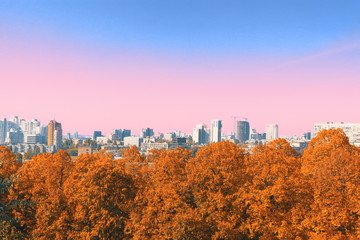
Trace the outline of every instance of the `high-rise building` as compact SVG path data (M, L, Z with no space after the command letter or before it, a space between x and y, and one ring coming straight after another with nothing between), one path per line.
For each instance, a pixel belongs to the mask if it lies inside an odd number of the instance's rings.
M7 133L7 138L6 136L5 144L19 144L24 142L24 135L21 131L20 129L10 129Z
M93 136L93 140L96 141L98 137L101 137L102 136L102 132L100 131L94 131Z
M51 120L48 126L48 146L56 146L56 149L60 149L62 145L62 128L61 123L59 123L54 120Z
M131 130L127 129L123 129L122 134L122 139L120 140L124 140L125 137L131 136Z
M153 129L147 128L146 129L142 129L142 134L141 134L143 138L154 136L154 132Z
M269 140L274 140L278 138L278 125L276 124L270 124L266 126L266 139Z
M7 119L5 118L1 121L0 122L0 144L4 144L6 139L8 129L7 124Z
M210 139L211 142L220 142L221 140L221 135L222 121L220 120L212 120L211 130Z
M119 141L123 141L125 136L126 137L131 136L131 130L125 129L115 129L111 135L112 140Z
M202 124L198 124L193 130L193 141L198 144L205 144L209 142L209 129L207 129L206 125Z
M240 141L240 142L244 142L248 140L249 140L250 132L250 126L248 121L237 121L236 126L236 139Z
M77 131L75 132L74 133L74 138L77 139L79 138L79 135Z

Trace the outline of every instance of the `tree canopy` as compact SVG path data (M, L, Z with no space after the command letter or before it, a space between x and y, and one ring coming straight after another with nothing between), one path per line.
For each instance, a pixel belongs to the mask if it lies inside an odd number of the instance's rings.
M303 155L298 155L286 140L280 139L256 147L250 154L227 140L197 149L196 154L182 147L171 150L153 150L142 156L135 146L125 151L117 161L103 151L92 155L84 154L72 159L64 150L53 154L38 154L22 165L15 158L13 152L0 145L0 238L6 239L255 239L360 239L360 149L351 144L342 130L324 130L312 139Z

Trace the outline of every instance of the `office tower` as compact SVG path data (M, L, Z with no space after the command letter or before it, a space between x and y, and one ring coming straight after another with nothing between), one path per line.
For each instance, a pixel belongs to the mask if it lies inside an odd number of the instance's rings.
M249 140L250 132L250 126L248 121L237 121L236 128L236 139L237 139L242 142Z
M7 132L7 136L5 142L7 144L19 144L24 142L24 135L21 131L20 129L11 129Z
M111 136L111 140L114 141L121 141L122 135L122 129L116 129L112 131L114 132L109 136Z
M142 129L142 134L141 134L143 138L154 136L154 132L153 129L147 128L146 129Z
M56 149L60 149L62 144L62 128L61 123L59 123L54 120L51 120L48 126L48 146L56 146Z
M7 119L5 118L1 121L0 122L0 144L5 144L5 142L7 134L8 127L7 126Z
M45 145L48 141L48 126L43 126L41 127L40 128L40 132L39 134L43 137L43 141Z
M131 130L125 129L115 129L111 135L112 140L119 141L123 141L125 136L126 137L131 136Z
M206 126L207 125L202 124L198 124L193 130L193 141L198 144L205 144L209 142L209 131Z
M74 133L74 138L77 139L79 138L79 135L77 131L75 132Z
M210 141L213 142L220 142L221 140L221 135L222 121L220 120L212 120L211 131Z
M122 139L121 140L123 141L125 137L131 136L131 130L127 129L123 129L122 132Z
M100 131L94 131L93 136L93 140L96 141L98 137L101 137L102 136L102 132Z
M266 126L266 139L269 140L273 140L278 138L278 125L276 124L270 124Z

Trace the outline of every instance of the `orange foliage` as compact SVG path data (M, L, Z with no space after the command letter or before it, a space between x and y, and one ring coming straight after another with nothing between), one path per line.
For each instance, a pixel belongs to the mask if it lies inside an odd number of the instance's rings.
M73 164L69 155L64 151L59 151L59 153L53 154L44 154L38 155L31 160L24 164L19 174L19 178L15 185L10 198L19 202L19 206L15 212L16 217L20 219L23 226L27 231L30 237L38 239L62 238L66 238L67 234L67 224L66 201L63 190L65 181L69 176L71 172Z
M150 165L144 169L143 176L144 180L140 190L136 198L134 207L128 227L128 231L132 234L134 239L168 239L170 238L177 239L182 237L177 231L180 222L179 218L183 217L184 212L187 208L184 194L183 185L186 180L185 167L186 161L192 156L190 151L180 148L175 150L165 151L153 151L149 157L152 161Z
M90 155L81 155L76 161L71 175L67 180L65 184L65 192L68 203L68 209L71 214L70 223L70 229L68 229L68 237L71 239L121 239L127 236L124 232L125 221L128 217L130 211L128 203L135 197L134 183L130 175L126 173L124 167L115 163L111 156L104 153Z
M307 149L305 149L302 159L302 169L304 173L312 173L319 165L326 164L332 153L338 149L342 149L350 153L359 153L359 150L350 144L348 138L341 129L331 129L329 130L324 130L318 133L316 137L311 140Z
M190 160L187 166L188 180L188 187L191 191L192 196L190 201L191 205L194 209L194 214L196 221L193 227L196 233L199 238L225 239L240 239L246 236L245 222L247 205L246 198L247 186L249 182L249 176L246 171L246 161L247 155L245 150L238 148L235 144L225 141L198 149L196 157Z
M319 133L317 137L311 140L309 148L305 152L303 158L303 170L309 177L310 184L313 189L313 196L314 200L311 206L311 210L305 223L311 230L310 234L313 239L358 239L360 236L359 220L360 216L359 212L360 200L360 167L359 148L350 145L348 139L342 130L327 130Z
M16 173L21 166L21 164L17 161L15 160L14 156L11 151L7 148L3 146L0 146L0 165L1 163L0 172L0 176L4 178L9 178Z
M11 177L15 175L16 181L9 195L3 195L2 201L12 200L18 204L14 212L15 218L19 219L27 238L38 239L257 239L360 239L360 149L351 145L342 130L327 130L319 133L310 143L303 156L298 156L287 141L279 139L255 148L251 155L232 143L224 141L200 148L194 158L190 151L180 148L172 150L151 151L147 156L142 156L136 147L129 148L118 161L103 152L92 155L84 154L73 160L64 151L54 154L42 154L35 157L21 167L15 160L11 152L0 146L1 176Z
M260 239L295 239L296 237L305 239L307 238L306 229L303 228L302 223L309 208L308 206L311 202L312 198L307 183L300 172L301 165L294 150L286 140L282 139L277 139L264 146L261 145L255 148L252 155L249 160L248 170L252 177L252 182L249 193L249 216L248 223L251 236Z

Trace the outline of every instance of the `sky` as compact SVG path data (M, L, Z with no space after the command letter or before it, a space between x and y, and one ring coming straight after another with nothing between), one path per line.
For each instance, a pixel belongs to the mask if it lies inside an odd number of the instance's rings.
M36 118L46 125L52 118L62 123L63 132L90 134L97 129L106 134L117 128L131 129L134 134L147 127L153 128L155 132L170 132L176 129L191 133L196 124L204 123L210 126L213 119L222 119L224 133L232 132L234 125L232 116L248 119L251 128L264 133L267 124L278 123L280 135L298 135L313 130L314 123L329 122L360 122L359 104L360 100L360 0L296 0L292 1L278 0L231 1L193 0L70 0L0 0L0 118L16 116L29 120Z

